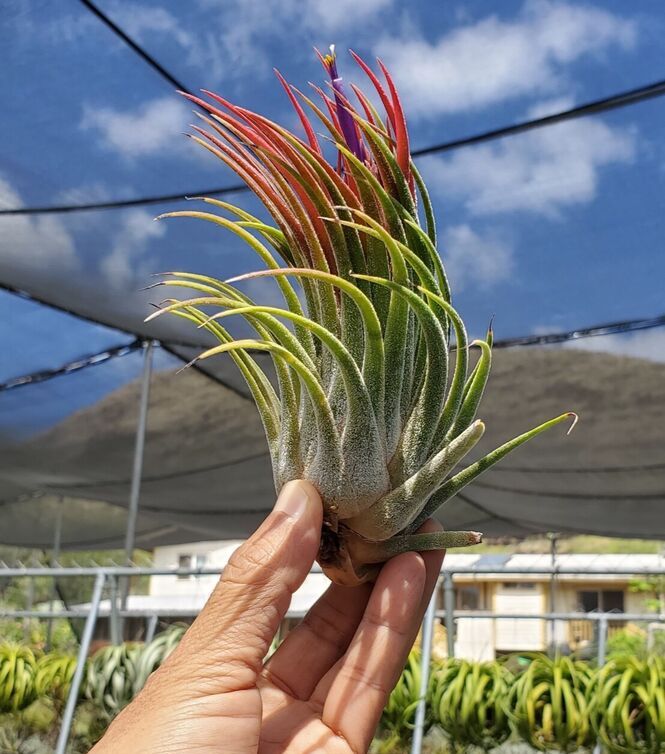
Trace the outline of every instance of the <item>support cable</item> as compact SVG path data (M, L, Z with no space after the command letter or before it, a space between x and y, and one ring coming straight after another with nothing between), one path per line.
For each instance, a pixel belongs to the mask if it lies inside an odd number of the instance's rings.
M620 92L608 97L590 101L579 106L539 118L531 119L506 126L481 132L470 136L425 147L412 151L412 157L417 158L433 154L446 152L515 135L540 128L551 126L566 121L597 114L624 107L665 95L665 80L660 80L651 84L633 89ZM227 186L174 193L139 197L130 199L78 204L48 205L0 209L0 216L13 215L56 214L84 211L124 208L181 201L191 196L218 196L248 191L246 184L235 184Z
M190 90L174 76L120 27L90 0L81 0L82 4L105 25L127 45L145 62L151 67L170 84L177 89L189 92Z
M493 345L493 349L512 348L510 347L556 344L591 337L624 333L665 326L665 314L652 318L627 320L556 333L496 340ZM94 354L87 355L54 369L41 371L13 378L0 384L0 392L44 381L102 363L118 356L123 356L140 349L149 338L138 337L131 342L116 346ZM162 348L182 361L187 360L171 347L168 341L156 341ZM214 375L202 370L203 374L215 379ZM194 345L188 347L199 347Z
M27 385L32 385L47 381L55 377L80 371L89 367L104 363L114 358L124 356L139 350L142 346L143 340L136 339L131 342L112 347L96 353L86 355L53 369L42 370L10 379L0 385L0 392L6 391Z

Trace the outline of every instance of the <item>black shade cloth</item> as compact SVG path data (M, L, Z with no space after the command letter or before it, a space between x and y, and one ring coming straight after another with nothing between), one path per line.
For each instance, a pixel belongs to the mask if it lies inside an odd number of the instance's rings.
M224 279L263 266L235 236L207 223L184 220L152 221L159 212L195 206L183 197L205 187L237 186L237 176L180 136L192 115L172 91L176 79L193 90L205 86L287 125L295 125L290 105L271 78L274 63L296 84L323 80L310 46L338 39L371 59L382 43L397 39L398 60L408 43L401 14L386 12L386 3L357 4L353 14L338 13L336 3L279 3L253 18L254 3L99 2L100 7L173 75L164 75L80 3L5 0L0 31L4 115L0 123L0 210L93 204L165 194L183 198L169 203L80 212L0 215L0 384L12 386L29 374L40 377L0 392L0 543L47 547L52 543L56 512L62 499L64 548L114 547L124 542L142 360L136 337L160 340L155 357L137 535L138 546L247 535L275 501L263 430L242 378L229 358L213 359L181 375L174 372L209 342L205 333L171 316L144 323L152 305L174 293L165 288L143 290L161 270L188 270ZM493 312L500 338L662 315L665 268L662 153L665 97L415 160L429 184L440 227L440 250L453 284L454 299L472 335L482 334ZM569 438L562 426L521 449L449 503L439 514L446 528L474 528L495 536L522 536L547 530L665 538L665 339L662 327L607 345L615 354L552 347L496 351L494 372L480 415L487 423L485 450L568 408L580 413L580 423ZM566 56L527 46L543 60L522 57L504 68L524 69L536 84L484 101L490 64L478 59L478 80L467 79L470 106L427 114L404 88L414 151L574 107L661 79L662 52L655 9L638 18L631 9L534 2L496 11L489 2L471 18L463 4L414 3L410 24L432 55L456 38L470 38L488 21L526 41L539 16L556 13L538 34L562 45ZM261 304L279 304L274 282L253 280L244 289ZM234 192L224 198L261 217L266 215L251 194ZM105 352L92 366L80 357ZM236 335L245 332L235 319L229 326ZM327 24L321 8L334 11Z
M493 372L480 414L488 428L481 449L489 449L538 422L572 408L580 414L580 421L569 437L561 425L518 450L441 509L438 516L447 528L473 528L492 536L519 536L548 531L593 533L613 536L665 538L663 503L665 496L665 366L635 359L556 348L528 348L495 352ZM184 541L245 537L268 514L275 497L263 429L253 403L234 389L229 389L190 369L180 373L170 369L153 374L141 495L138 543L145 547ZM65 497L64 548L122 544L140 383L137 377L98 400L18 444L5 445L0 461L1 542L47 547L52 543L54 499ZM103 364L77 378L86 381L109 367ZM126 356L127 369L139 369L140 355ZM27 396L50 388L36 385L19 388ZM215 360L225 374L225 357Z

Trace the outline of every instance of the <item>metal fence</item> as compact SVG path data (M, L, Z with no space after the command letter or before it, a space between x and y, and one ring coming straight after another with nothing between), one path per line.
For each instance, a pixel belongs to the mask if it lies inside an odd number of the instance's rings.
M130 578L141 576L179 576L184 577L219 576L220 568L164 568L124 566L102 567L55 567L0 568L0 579L49 577L55 580L77 577L92 577L94 581L90 603L81 609L29 609L21 610L0 608L0 618L53 620L59 618L84 619L76 669L64 711L55 754L65 754L83 676L85 661L89 653L105 589L108 589L110 602L109 618L111 642L120 643L122 635L122 623L125 618L146 618L146 640L152 638L160 615L159 609L127 609L126 597ZM523 568L501 568L486 566L448 568L444 566L438 586L425 614L422 630L422 666L420 698L416 713L411 754L420 754L423 741L427 691L435 621L440 618L446 627L448 656L455 656L455 622L459 619L501 619L557 621L590 621L596 625L598 664L604 663L609 629L615 622L653 622L655 617L663 620L665 616L656 616L652 613L616 613L545 612L540 614L518 613L499 613L482 610L456 610L454 575L550 576L553 580L557 575L592 576L664 576L665 569L614 569L583 570L561 567ZM168 609L169 617L196 617L197 609L190 608L179 610ZM437 594L443 586L443 609L437 609ZM300 619L304 614L289 610L286 617ZM311 572L321 573L316 566Z

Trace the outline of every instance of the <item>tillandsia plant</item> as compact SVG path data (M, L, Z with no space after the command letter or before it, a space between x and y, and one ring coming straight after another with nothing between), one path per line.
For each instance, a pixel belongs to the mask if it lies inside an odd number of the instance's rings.
M455 751L467 751L469 747L477 747L486 752L498 747L508 739L511 731L506 708L506 703L514 677L504 665L498 662L470 662L464 659L450 658L433 670L429 685L433 719L448 735Z
M481 541L479 532L417 533L424 521L461 489L519 445L575 415L565 413L508 442L459 472L455 468L480 440L485 425L474 418L490 372L492 335L469 344L463 321L452 306L449 285L438 250L434 216L426 188L412 160L404 112L390 73L377 61L386 85L362 59L350 53L371 83L383 109L383 118L361 88L350 86L360 106L352 104L338 71L334 48L319 57L330 78L328 90L313 85L315 98L306 95L277 75L304 129L305 139L260 115L238 106L207 90L204 98L183 94L203 111L190 137L237 173L265 206L275 225L268 224L240 208L217 199L201 198L204 203L231 216L209 211L179 211L160 216L200 218L236 234L259 256L266 268L224 281L193 273L171 272L157 284L196 290L198 297L185 300L166 299L152 317L171 311L209 331L219 342L196 361L228 352L245 379L259 409L270 448L276 489L294 478L306 478L318 488L325 508L319 560L325 572L338 583L353 584L374 578L381 563L400 552L469 545ZM262 277L275 279L284 298L284 307L257 304L233 284ZM244 317L257 333L255 338L234 340L225 323L234 316ZM271 354L277 380L276 389L252 355L259 350ZM469 346L476 346L481 354L472 369L469 363ZM321 141L309 118L319 121L328 136ZM293 283L302 289L304 306Z

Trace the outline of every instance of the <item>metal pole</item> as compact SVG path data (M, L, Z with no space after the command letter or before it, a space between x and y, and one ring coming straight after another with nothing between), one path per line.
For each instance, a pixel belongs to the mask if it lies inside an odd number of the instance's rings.
M29 576L26 591L26 610L28 613L33 610L35 594L35 585L34 578ZM27 616L23 622L24 642L29 645L32 644L30 634L31 619Z
M153 614L147 618L146 623L146 632L144 640L145 644L150 643L153 639L155 635L158 624L159 618L158 614Z
M444 573L444 599L445 621L447 640L448 657L452 659L455 655L455 622L454 618L455 602L455 597L452 574L451 572L446 570Z
M126 564L130 565L133 561L133 553L135 545L136 524L138 513L147 421L152 365L153 341L145 341L144 346L144 358L138 420L136 435L129 503L125 544ZM121 600L122 608L125 609L130 585L130 576L122 584L122 596Z
M598 639L597 660L599 668L605 663L606 655L606 646L608 630L608 619L606 613L599 616L598 625Z
M89 613L87 617L79 649L76 666L65 708L54 754L65 754L75 711L84 671L85 663L89 650L96 622L106 577L104 573L99 573L95 580Z
M51 565L56 566L59 560L61 549L62 525L63 519L63 498L59 497L57 503L57 509L54 530L54 536L51 560ZM47 653L51 647L53 625L53 618L49 618L47 624L47 629L45 647ZM53 581L49 606L49 610L53 612L57 593L57 577Z
M601 614L597 622L598 639L597 654L597 663L599 668L605 663L606 655L606 643L608 631L608 619L606 614ZM603 748L599 740L593 750L593 754L602 754Z
M665 620L665 578L656 579L656 583L658 586L658 611L660 615L660 620ZM665 563L665 543L660 549L660 558L661 568Z
M111 644L118 646L121 642L121 625L119 600L118 577L111 574L109 577L110 585L109 595L110 601L110 611L109 615L110 629L110 634Z
M557 580L556 579L556 566L558 533L550 533L548 536L550 540L551 570L550 578L549 611L551 614L555 613ZM556 622L553 618L550 622L550 654L556 654Z
M433 634L437 599L437 588L435 588L430 601L422 623L421 660L421 676L418 702L416 710L415 723L412 742L411 754L421 754L426 712L427 696L431 658Z

